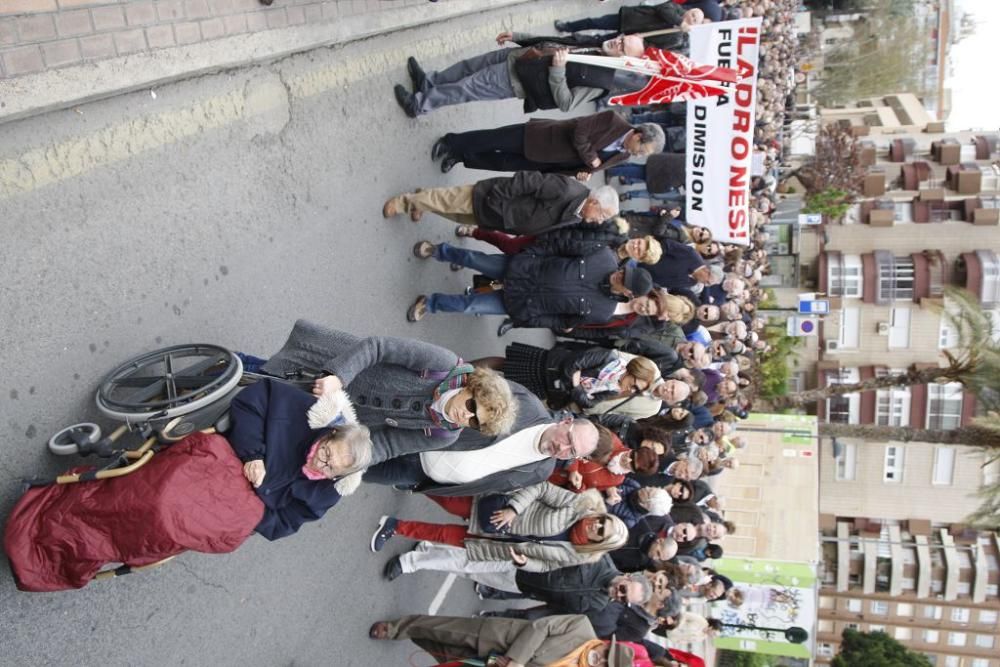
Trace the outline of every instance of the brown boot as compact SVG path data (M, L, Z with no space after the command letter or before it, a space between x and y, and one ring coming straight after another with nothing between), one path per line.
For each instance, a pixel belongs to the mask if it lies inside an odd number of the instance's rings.
M427 297L424 295L420 295L407 311L407 320L410 322L417 322L423 319L427 313Z

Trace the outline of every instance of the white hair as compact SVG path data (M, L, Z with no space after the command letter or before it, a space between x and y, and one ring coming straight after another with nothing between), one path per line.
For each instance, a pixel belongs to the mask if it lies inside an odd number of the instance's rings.
M665 516L671 511L673 504L672 498L664 488L655 487L649 494L646 503L646 507L648 514L656 516Z
M590 194L589 199L593 199L599 203L602 211L606 216L606 218L611 218L618 215L620 208L620 202L618 193L613 187L606 185L594 189Z

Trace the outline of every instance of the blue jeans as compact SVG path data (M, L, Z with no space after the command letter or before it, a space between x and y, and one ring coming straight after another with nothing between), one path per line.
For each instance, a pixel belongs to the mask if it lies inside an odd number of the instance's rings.
M502 290L483 293L474 293L470 295L433 293L428 296L427 304L428 312L432 313L443 312L490 315L506 315L507 313Z
M613 166L606 170L609 175L614 176L619 176L624 177L626 184L632 184L638 182L645 182L646 168L645 164L626 163Z
M483 293L463 294L448 294L434 293L429 295L427 303L428 312L450 312L470 314L497 315L507 315L501 290ZM456 247L446 243L436 244L433 257L438 261L458 264L464 267L475 270L492 279L502 279L506 273L509 257L502 254L490 254Z
M683 200L684 196L677 189L673 189L659 193L651 193L646 189L634 189L624 192L619 196L622 201L639 198L645 198L667 202L671 202L679 200Z
M619 14L615 13L601 16L581 19L574 21L565 21L565 26L567 32L576 32L586 30L606 30L618 32L620 29L620 21Z
M492 279L501 280L505 275L508 266L509 256L502 254L489 254L478 251L469 250L453 246L447 243L440 243L435 246L433 258L441 262L454 263L481 273Z

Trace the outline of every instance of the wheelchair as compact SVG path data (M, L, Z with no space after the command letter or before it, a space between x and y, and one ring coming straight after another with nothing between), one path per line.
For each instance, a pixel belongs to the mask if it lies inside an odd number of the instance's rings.
M48 442L49 452L59 456L94 456L103 460L93 467L76 467L61 475L26 479L24 488L92 482L127 475L147 464L159 452L194 433L223 433L229 430L229 407L236 394L248 385L273 375L246 371L240 355L224 347L208 344L184 344L159 349L136 356L115 367L99 383L95 398L99 413L119 425L105 436L97 423L80 423L61 429ZM134 567L125 564L100 571L93 579L103 580L159 566L175 557L171 556L151 564ZM301 369L277 379L309 390L319 371Z
M229 426L229 405L237 393L244 387L270 375L245 371L240 355L221 346L209 344L184 344L159 349L139 355L122 363L109 372L100 382L95 398L96 406L102 415L121 424L105 437L99 424L89 422L74 424L59 431L48 440L48 450L55 455L95 456L111 460L107 465L85 473L27 480L30 486L72 483L125 475L144 465L160 449L195 432L226 432ZM309 369L301 369L279 379L308 389L321 372ZM125 436L129 434L137 434L141 442L138 446L127 446Z

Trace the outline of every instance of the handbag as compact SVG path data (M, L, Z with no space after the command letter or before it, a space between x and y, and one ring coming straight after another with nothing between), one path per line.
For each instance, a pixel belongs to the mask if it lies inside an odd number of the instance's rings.
M491 518L492 514L499 510L509 507L509 497L504 494L489 494L479 498L477 504L477 522L482 533L487 534L505 534L509 533L509 524L499 529L497 529L491 522Z

